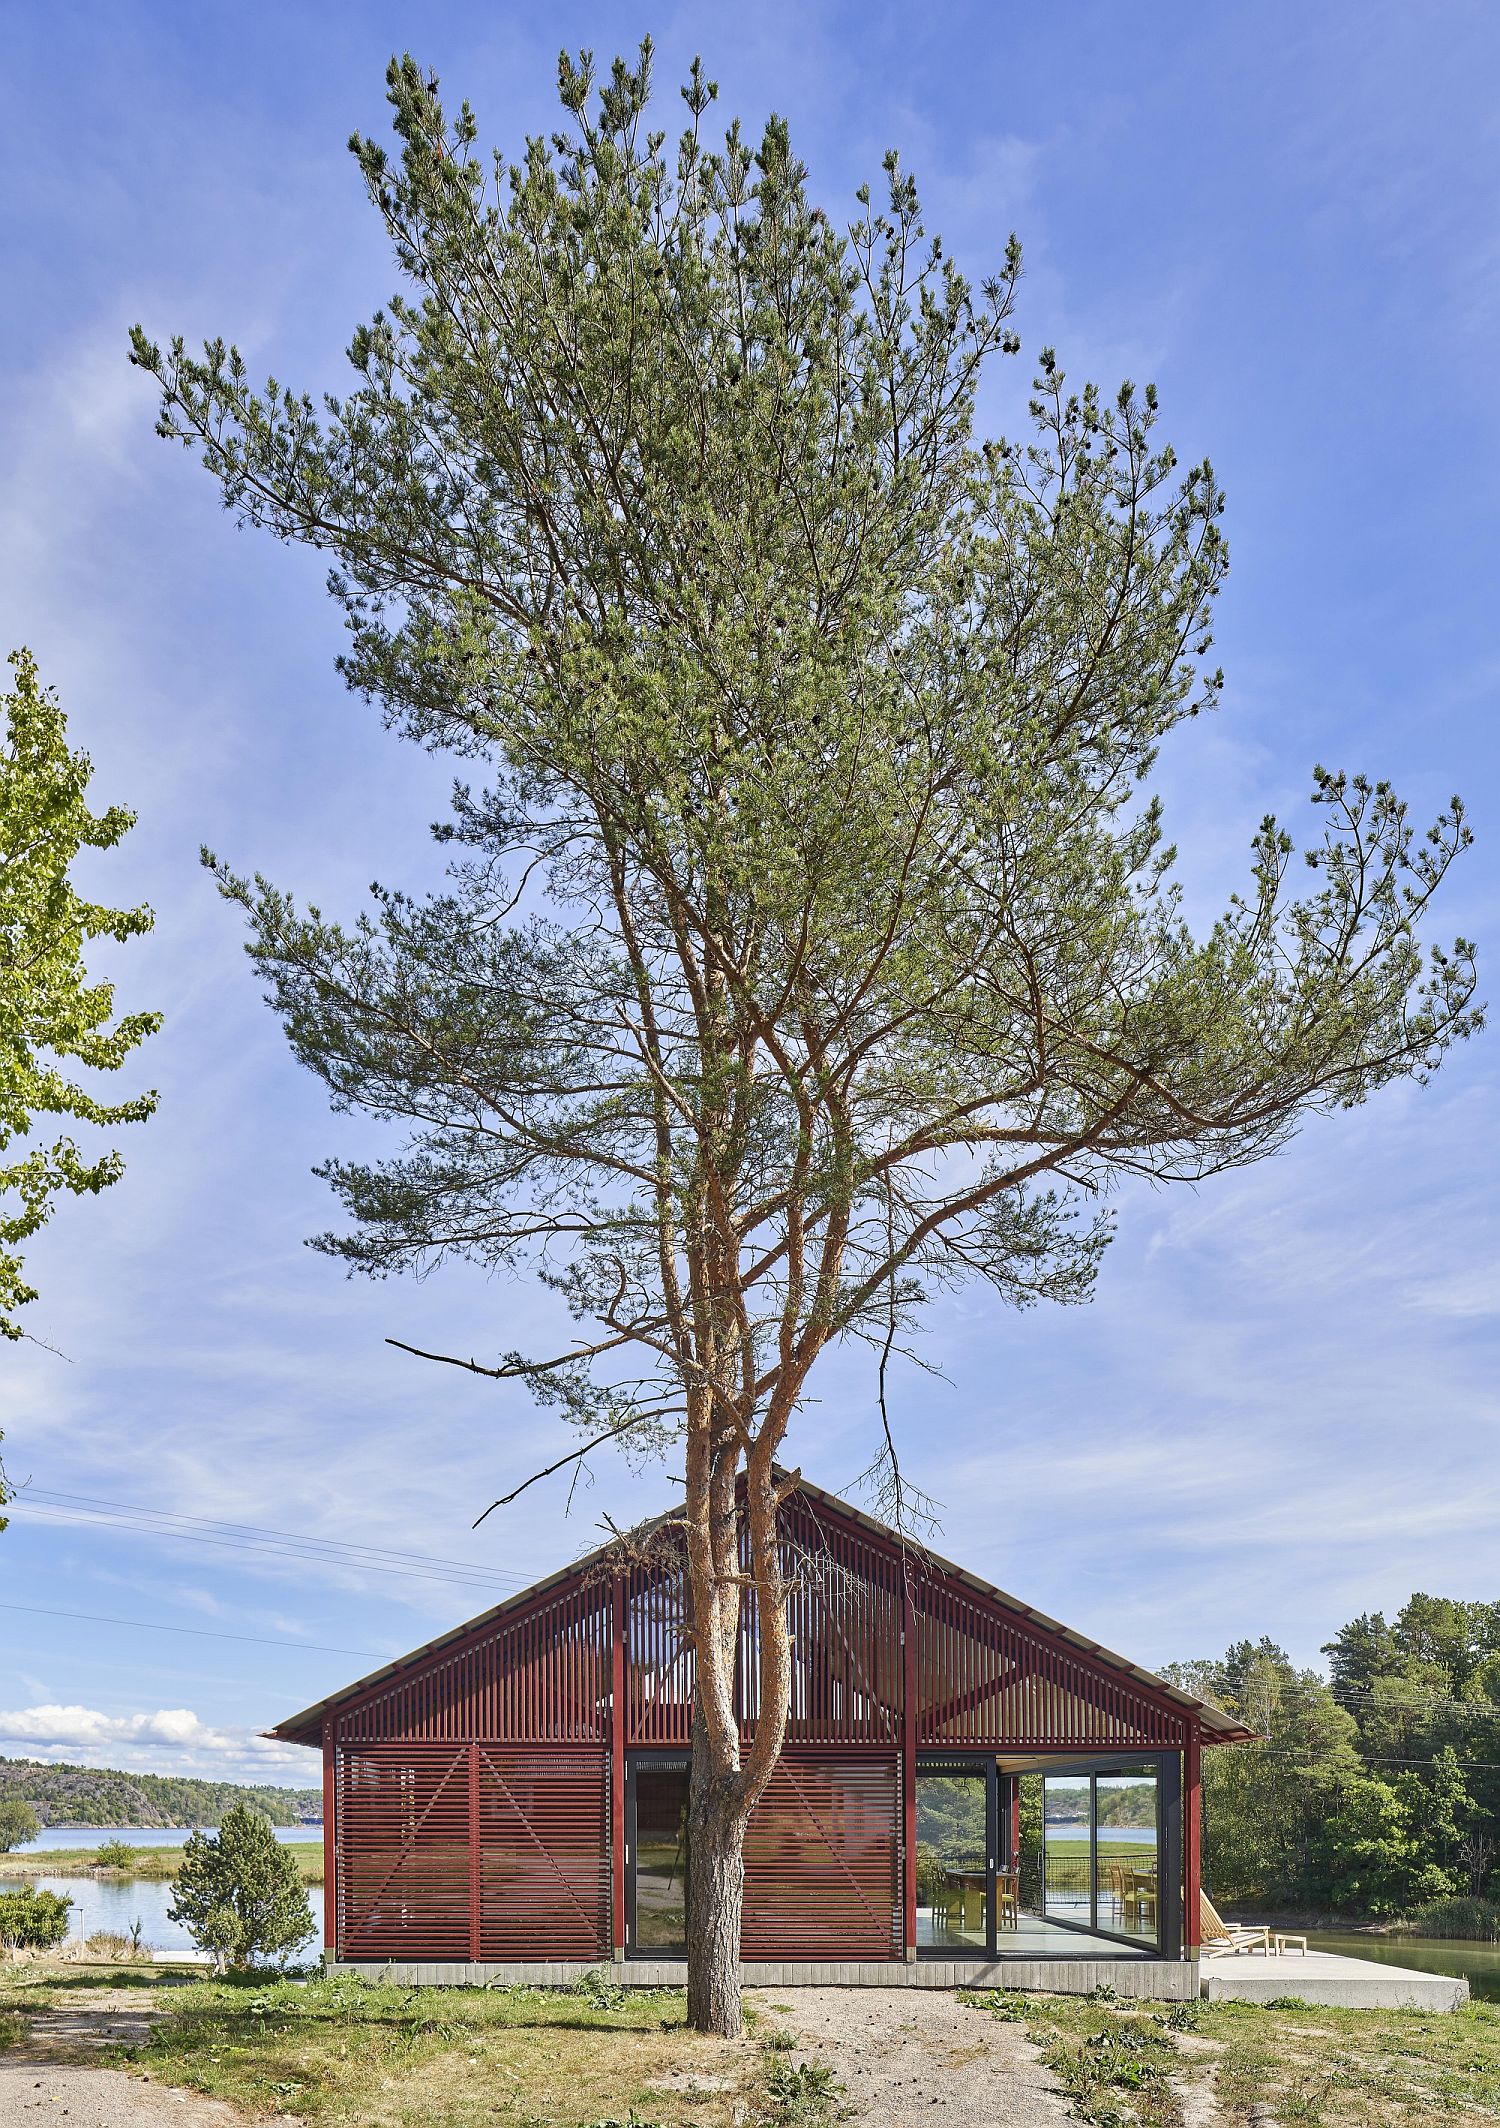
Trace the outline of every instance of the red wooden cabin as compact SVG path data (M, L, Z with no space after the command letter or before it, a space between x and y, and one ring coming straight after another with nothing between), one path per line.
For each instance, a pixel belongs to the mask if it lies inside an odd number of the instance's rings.
M915 1551L852 1506L804 1484L783 1509L783 1532L799 1563L792 1617L794 1685L787 1745L747 1832L743 1948L748 1978L951 1981L999 1976L1019 1984L1095 1985L1101 1961L1132 1992L1184 1993L1196 1947L1201 1748L1248 1734L1225 1715L933 1555ZM278 1725L274 1736L323 1749L329 1957L428 1979L563 1978L568 1967L613 1958L639 1980L680 1975L687 1876L683 1840L693 1669L683 1635L683 1576L670 1550L624 1568L606 1549ZM741 1660L742 1723L754 1728L754 1661Z

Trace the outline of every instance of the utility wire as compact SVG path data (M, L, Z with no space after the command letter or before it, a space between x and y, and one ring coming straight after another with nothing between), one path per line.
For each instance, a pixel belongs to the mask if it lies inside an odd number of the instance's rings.
M336 1653L379 1660L378 1652L306 1642L286 1637L249 1636L203 1628L198 1628L57 1609L0 1602L0 1610L180 1634L185 1634L263 1646L267 1645Z
M346 1541L231 1522L222 1519L193 1516L155 1508L27 1486L18 1497L43 1502L145 1516L161 1521L213 1530L226 1530L260 1538L276 1538L296 1543L428 1567L443 1566L491 1576L491 1570L482 1562L452 1559L383 1547L350 1544Z
M431 1566L398 1566L350 1547L341 1550L325 1540L284 1540L269 1531L265 1536L232 1534L237 1526L225 1524L220 1531L172 1526L125 1512L57 1506L21 1495L7 1503L7 1512L76 1527L115 1530L238 1551L253 1557L290 1560L352 1573L442 1583L493 1595L512 1593L528 1584L519 1575L434 1562Z

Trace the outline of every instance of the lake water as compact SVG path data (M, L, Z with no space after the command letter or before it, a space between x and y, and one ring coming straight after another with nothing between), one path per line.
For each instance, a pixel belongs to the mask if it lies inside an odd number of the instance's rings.
M1500 2002L1500 1944L1471 1942L1400 1934L1386 1935L1309 1930L1307 1934L1310 1949L1423 1971L1468 1978L1473 1997ZM1295 1968L1296 1959L1294 1954L1284 1961L1289 1977ZM1296 1993L1295 1981L1288 1977L1287 1993Z
M57 1826L43 1827L36 1840L23 1843L10 1852L18 1854L39 1851L94 1849L111 1840L118 1839L133 1847L172 1847L182 1845L194 1828ZM322 1823L272 1827L277 1840L284 1843L304 1843L322 1841Z
M174 1954L196 1953L186 1930L167 1917L173 1889L170 1880L53 1876L6 1877L4 1857L0 1857L0 1891L29 1886L71 1897L70 1935L81 1939L101 1929L128 1935L134 1922L142 1923L142 1941L153 1949ZM13 1852L96 1849L108 1840L119 1839L135 1847L180 1847L189 1836L190 1828L52 1827ZM284 1843L319 1842L323 1836L321 1824L274 1828L278 1840ZM323 1897L320 1886L307 1886L307 1891L318 1933L303 1956L314 1955L322 1945Z

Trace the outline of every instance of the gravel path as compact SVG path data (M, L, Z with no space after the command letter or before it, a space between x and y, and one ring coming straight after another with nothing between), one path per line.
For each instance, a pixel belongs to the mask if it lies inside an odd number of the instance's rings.
M31 2121L67 2119L71 2128L201 2128L234 2128L243 2118L223 2104L162 2086L141 2073L88 2065L88 2052L110 2046L139 2044L148 2034L153 2012L138 1989L63 1991L55 2005L31 2018L25 2041L0 2057L0 2128L22 2128Z
M800 1988L783 1994L763 1990L754 1997L768 2024L794 2032L804 2044L798 2054L830 2065L845 2086L855 2122L877 2128L926 2128L1039 2128L1071 2119L1065 2099L1052 2084L1021 2024L1000 2022L961 2005L952 1994L939 1989Z

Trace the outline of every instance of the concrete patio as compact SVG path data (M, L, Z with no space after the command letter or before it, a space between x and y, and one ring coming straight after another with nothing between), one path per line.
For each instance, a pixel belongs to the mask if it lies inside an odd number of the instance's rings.
M1439 2012L1452 2011L1470 1997L1467 1979L1394 1966L1386 1963L1316 1951L1269 1957L1249 1953L1204 1958L1199 1965L1202 1998L1210 2002L1234 2000L1265 2003L1278 1998L1294 1997L1309 2004L1370 2009L1408 2008Z

